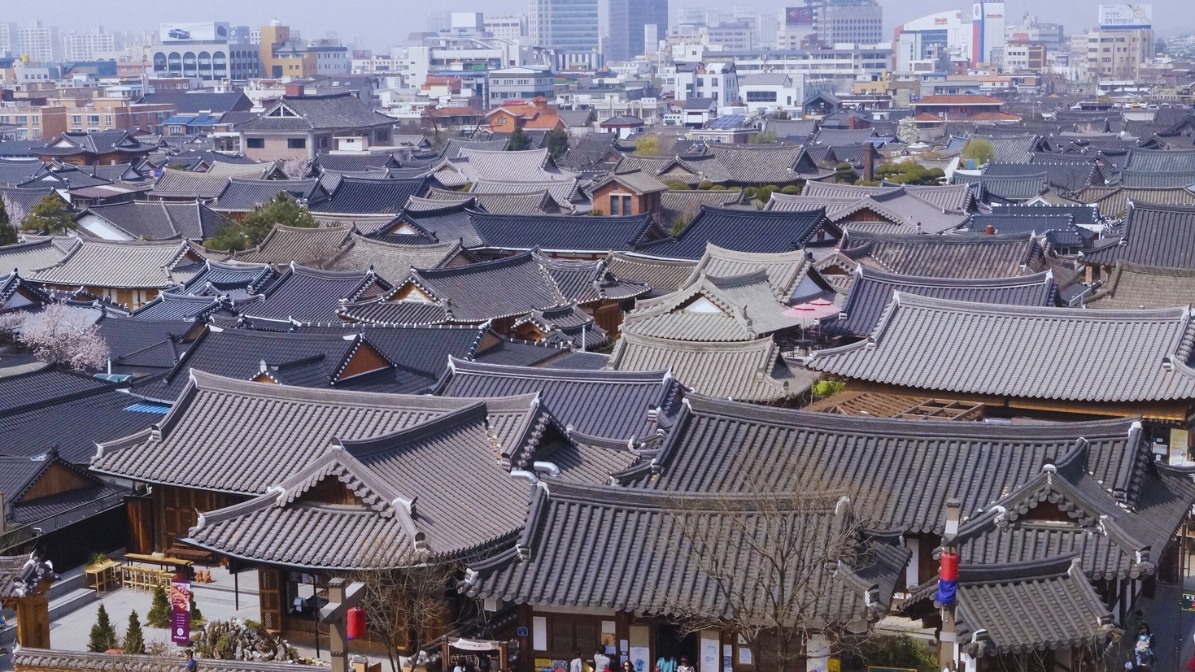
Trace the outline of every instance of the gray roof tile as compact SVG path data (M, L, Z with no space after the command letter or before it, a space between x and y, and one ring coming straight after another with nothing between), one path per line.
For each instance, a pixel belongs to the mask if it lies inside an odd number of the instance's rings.
M38 270L31 275L32 280L43 284L144 289L164 289L172 287L190 278L189 272L177 272L196 261L190 247L184 243L143 241L125 242L81 241L72 251L53 265Z
M841 240L840 249L845 255L865 265L872 266L891 273L931 277L946 277L974 279L1010 277L1037 270L1043 253L1036 239L1029 234L1013 235L885 235L850 232Z

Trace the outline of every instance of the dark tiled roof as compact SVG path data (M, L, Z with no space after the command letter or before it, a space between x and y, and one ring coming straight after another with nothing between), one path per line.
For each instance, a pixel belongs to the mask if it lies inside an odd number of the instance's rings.
M644 283L619 279L610 272L608 260L588 261L555 259L536 253L536 259L548 272L556 283L563 296L571 301L582 304L603 300L624 300L642 296L651 291L651 287Z
M1137 204L1170 205L1191 206L1195 205L1195 193L1184 187L1161 189L1129 189L1122 186L1116 187L1091 187L1068 198L1080 203L1096 205L1100 215L1106 218L1120 218L1128 211L1130 202Z
M177 113L189 113L210 112L217 114L229 111L243 111L248 110L253 106L252 101L239 91L229 92L150 93L142 96L140 103L170 104L175 106Z
M1093 184L1097 171L1096 167L1093 163L1062 162L1052 163L1041 161L1035 161L1031 167L1021 163L990 163L984 170L984 175L989 177L1006 176L1019 176L1031 172L1045 171L1047 183L1052 187L1064 192L1077 192Z
M440 301L447 309L452 320L464 322L477 322L525 314L533 310L564 305L568 302L547 270L539 263L531 251L510 257L453 268L413 270L409 281L434 300Z
M1047 173L1043 171L1036 173L1007 176L970 175L955 171L952 179L955 184L970 184L979 185L981 200L990 200L1012 202L1029 200L1045 192L1047 188ZM1033 170L1041 170L1034 165Z
M464 397L496 397L529 394L539 394L546 408L560 425L585 435L622 440L645 437L654 432L657 425L653 412L667 413L679 398L679 387L670 374L664 371L632 372L570 370L557 368L536 368L475 363L453 359L446 377L435 392L441 396Z
M46 364L36 369L20 372L14 375L0 375L0 415L16 412L66 399L89 395L101 390L114 389L113 385L85 374L65 371ZM4 369L0 369L0 374L4 374Z
M43 454L56 447L63 459L76 464L86 463L95 450L95 442L110 440L144 429L162 417L157 414L124 410L139 400L121 391L128 385L107 386L75 395L64 395L0 413L0 433L5 437L0 454L29 457ZM0 390L5 385L0 378Z
M1039 205L1010 204L991 207L991 215L1039 216L1052 217L1067 215L1071 217L1076 225L1094 226L1100 223L1099 219L1100 213L1095 209L1085 205Z
M449 315L442 304L419 301L391 300L384 296L366 301L347 303L338 308L337 315L343 320L356 323L386 325L441 324L449 321Z
M351 172L368 170L372 168L383 168L399 167L399 163L395 160L393 155L388 153L372 154L336 154L322 153L316 157L316 161L322 171Z
M209 260L205 261L202 269L176 291L180 294L198 296L227 296L234 300L242 300L248 296L260 293L278 278L278 273L268 264L262 263L222 262Z
M102 653L77 652L20 647L13 655L15 663L23 668L97 672L111 668L112 660L110 654ZM219 670L223 672L316 672L322 668L286 662L241 661L197 658L197 662L204 669ZM122 664L131 672L172 672L182 666L182 660L176 656L147 656L121 653Z
M393 126L394 120L374 111L371 104L360 99L351 92L324 95L284 96L275 106L257 118L239 125L238 130L270 132L269 131L346 130L379 126ZM276 109L283 106L298 115L270 116Z
M404 220L408 220L421 230L429 232L442 242L458 242L467 249L483 245L480 234L474 229L467 202L459 204L445 203L441 209L432 210L408 211L404 216Z
M779 212L707 207L703 205L698 213L676 238L642 246L635 250L649 256L679 259L700 259L705 252L708 243L733 251L755 253L785 252L804 247L825 224L825 211Z
M106 315L98 321L99 334L107 344L114 364L139 367L168 368L173 367L188 347L183 341L197 326L194 322L185 320L157 320L111 315Z
M1107 311L980 304L921 297L897 292L867 342L814 352L806 364L813 369L853 379L946 393L992 395L1003 397L1113 403L1195 399L1195 372L1189 368L1195 325L1187 308L1145 311ZM1041 376L1042 371L1065 371L1066 376Z
M872 333L895 292L946 299L991 304L1032 306L1052 306L1055 302L1057 289L1049 272L1006 278L982 279L934 278L890 274L860 265L857 269L839 319L831 328L851 336L863 338Z
M1040 262L1042 251L1035 238L1028 234L1016 235L950 235L932 236L849 233L844 238L840 246L843 253L865 265L873 266L890 273L930 277L979 279L1012 277L1036 269Z
M481 247L509 250L527 250L537 248L547 251L604 253L611 251L626 251L666 237L667 233L654 224L650 214L621 217L593 216L541 215L537 216L499 215L471 211L469 217L473 228L481 238Z
M96 471L141 481L245 494L260 494L289 478L326 452L333 443L383 437L478 403L474 400L355 392L244 382L192 370L192 380L170 412L154 429L102 444L91 464ZM492 420L491 427L499 442L514 441L521 435L532 397L486 401Z
M931 420L906 421L804 412L691 396L657 455L618 477L629 487L669 492L736 493L843 490L851 492L863 518L878 528L908 532L942 533L944 504L951 498L960 499L965 516L983 511L1041 474L1043 464L1072 458L1102 484L1103 492L1132 505L1146 493L1141 480L1151 459L1138 424L1133 419L1038 424L1028 433L1023 426Z
M219 296L203 295L192 295L165 291L133 312L133 316L140 319L163 321L178 320L193 322L202 320L213 313L232 306Z
M703 273L686 286L669 295L639 301L635 309L626 316L621 329L625 333L675 340L702 342L747 341L802 326L802 319L786 314L788 306L777 297L764 270L758 268L745 274L721 277Z
M322 213L355 214L397 214L403 210L411 196L421 196L427 189L427 180L384 180L362 179L344 177L339 183L329 199L314 207L314 211Z
M108 205L93 205L79 217L93 215L135 238L163 240L174 238L205 240L212 237L224 226L232 222L196 200L191 203L165 202L130 202Z
M1085 262L1110 266L1121 260L1141 265L1182 268L1195 268L1195 223L1195 207L1142 205L1130 207L1120 239L1109 239L1106 244L1102 241L1091 250L1082 253L1081 260Z
M678 223L690 220L698 213L702 206L721 207L739 204L743 196L742 191L736 189L723 191L707 190L689 190L679 191L669 190L660 194L660 225L666 229L670 229Z
M290 319L302 322L329 322L338 320L337 310L342 300L349 302L360 300L376 289L388 290L391 286L371 271L328 271L309 268L292 263L290 267L265 293L265 302L252 304L244 308L243 313L259 318Z
M691 613L718 615L767 612L762 594L746 586L758 575L748 572L739 573L746 592L757 599L727 599L720 588L728 576L710 573L697 553L677 550L704 542L698 530L757 530L762 537L757 542L729 543L730 551L718 557L736 567L757 567L771 542L762 540L765 529L775 524L800 532L790 538L794 547L855 547L841 538L841 530L854 529L836 517L852 515L848 507L836 508L834 502L780 504L776 507L785 522L763 522L762 508L750 499L695 495L683 496L628 492L620 488L575 486L552 482L550 489L537 489L525 531L514 549L472 566L462 590L475 597L498 598L512 603L664 614ZM811 574L802 572L801 585L788 585L790 591L809 591L807 596L793 598L830 622L860 624L875 620L885 611L909 552L862 539L862 557L849 560L871 571L859 571L846 564L827 563ZM792 613L785 616L790 627L799 623L805 614ZM569 554L576 562L560 563L561 554ZM780 570L786 577L795 581L795 572Z
M727 146L714 144L708 148L714 160L726 177L726 181L742 184L776 184L781 185L793 182L801 178L801 174L797 170L805 150L801 145L759 146Z
M446 203L463 203L470 209L480 209L492 214L523 215L556 214L560 212L560 208L547 189L531 192L498 193L456 192L433 188L429 191L427 199L413 199L408 202L407 210L431 210L443 208Z
M1140 171L1124 169L1120 173L1120 184L1126 188L1147 189L1163 189L1195 186L1195 171L1176 173Z
M773 253L752 253L738 252L722 248L710 243L698 263L682 286L686 286L696 282L701 275L716 277L728 277L749 274L761 270L766 274L768 283L777 299L783 302L788 302L808 272L812 263L810 255L804 250Z
M328 198L318 179L284 180L262 180L239 178L229 178L226 186L219 194L212 208L221 212L251 212L266 203L280 193L288 194L298 202L308 208L317 208Z
M1195 173L1195 150L1187 151L1172 151L1150 150L1135 148L1129 152L1128 164L1124 167L1128 170L1141 173L1167 173L1171 174L1184 173Z

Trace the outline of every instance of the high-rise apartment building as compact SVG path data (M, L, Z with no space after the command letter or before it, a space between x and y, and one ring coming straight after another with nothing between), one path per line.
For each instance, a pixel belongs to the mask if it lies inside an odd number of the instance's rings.
M62 47L61 58L66 61L83 61L92 60L112 54L116 49L115 34L104 32L102 25L90 32L70 32L62 35Z
M529 35L533 45L557 51L557 67L568 67L584 65L596 66L599 47L599 0L530 0L529 13Z
M13 51L14 56L28 56L31 61L43 62L55 60L57 53L58 31L56 27L43 27L40 21L33 21L29 25L17 27L16 45Z
M606 60L627 60L646 53L649 45L645 43L645 26L650 25L657 25L657 34L666 34L669 15L668 0L609 0L608 7L609 26L610 34L606 56ZM653 52L657 45L650 45Z
M483 17L483 25L484 31L490 34L495 38L514 43L518 42L527 35L527 21L524 15L488 16Z
M813 27L819 41L826 46L843 43L866 44L875 44L883 41L883 9L876 0L808 0L813 6Z
M14 56L16 35L17 27L15 23L7 22L0 22L0 57L10 56Z

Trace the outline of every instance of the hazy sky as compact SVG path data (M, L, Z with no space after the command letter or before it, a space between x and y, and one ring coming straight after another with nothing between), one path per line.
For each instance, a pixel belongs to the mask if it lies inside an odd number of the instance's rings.
M367 48L381 48L401 41L409 32L425 29L430 8L441 10L477 11L498 14L526 12L527 0L219 0L184 2L178 0L126 3L96 2L92 0L57 0L49 3L30 0L0 0L0 20L21 22L38 19L66 30L85 30L102 23L107 29L156 30L159 22L221 20L238 25L261 25L275 18L300 30L304 36L315 38L330 34ZM1008 0L1006 10L1008 17L1019 17L1026 12L1036 12L1042 21L1062 21L1070 31L1094 25L1100 0ZM1191 0L1154 0L1154 25L1160 36L1195 32L1195 12L1191 12ZM969 8L971 0L882 0L887 28L922 15L951 8ZM674 17L677 7L690 6L729 9L737 4L773 14L786 3L782 0L669 0Z

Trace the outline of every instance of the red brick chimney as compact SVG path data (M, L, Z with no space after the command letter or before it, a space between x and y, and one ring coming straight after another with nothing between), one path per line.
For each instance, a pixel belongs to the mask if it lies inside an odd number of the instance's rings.
M875 157L875 150L874 145L870 142L864 142L863 164L862 168L863 172L863 181L870 182L874 179Z
M304 95L305 89L303 83L289 83L285 85L285 95L292 97L300 96Z

